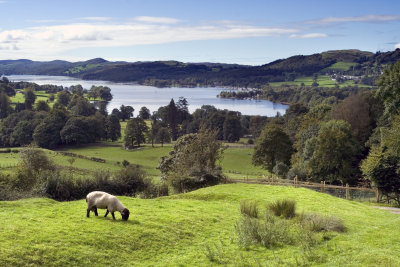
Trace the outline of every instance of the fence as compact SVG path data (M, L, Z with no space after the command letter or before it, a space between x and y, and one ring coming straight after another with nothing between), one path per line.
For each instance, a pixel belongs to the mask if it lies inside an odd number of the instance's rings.
M327 185L324 180L319 183L314 183L308 182L298 181L296 177L292 180L286 179L282 179L274 177L265 178L258 179L250 179L246 178L242 179L232 179L233 182L239 182L253 184L261 184L276 185L285 186L304 187L318 192L325 193L329 194L333 196L350 200L366 201L373 202L378 202L379 196L378 190L370 188L355 187L351 187L347 184L344 186Z

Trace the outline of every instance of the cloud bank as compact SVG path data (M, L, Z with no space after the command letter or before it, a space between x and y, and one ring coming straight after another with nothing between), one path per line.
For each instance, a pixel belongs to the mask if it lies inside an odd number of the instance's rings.
M277 36L294 34L299 33L297 29L291 28L269 27L235 24L236 23L216 22L199 25L188 25L177 19L164 17L151 17L141 16L122 22L114 22L111 18L101 17L96 17L80 18L83 22L25 28L24 29L6 30L0 31L0 58L18 58L25 57L39 59L49 59L60 56L63 52L81 48L108 47L116 47L155 44L162 44L176 42L203 40L216 40L255 37Z
M319 19L313 20L309 20L304 23L308 24L325 25L343 23L358 22L377 23L393 21L400 21L400 15L364 15L362 16L338 17L327 17Z

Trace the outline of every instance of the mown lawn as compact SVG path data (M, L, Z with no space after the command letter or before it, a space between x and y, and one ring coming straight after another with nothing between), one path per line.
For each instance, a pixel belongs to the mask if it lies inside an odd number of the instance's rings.
M400 233L398 229L400 215L393 214L358 203L335 198L331 196L300 188L257 185L231 184L207 188L185 194L155 199L140 199L120 196L121 201L131 210L131 218L125 223L117 213L117 221L102 217L104 211L100 210L99 217L86 218L86 205L85 200L60 203L49 199L30 199L8 202L0 202L0 217L2 221L0 225L0 266L23 266L32 265L55 266L221 266L286 266L307 265L330 266L400 266ZM298 205L298 212L314 212L341 218L348 229L347 233L331 233L329 238L312 247L312 256L306 256L300 246L290 245L268 249L258 245L245 249L238 246L235 225L240 216L239 205L241 199L250 199L257 200L260 207L276 199L295 199Z

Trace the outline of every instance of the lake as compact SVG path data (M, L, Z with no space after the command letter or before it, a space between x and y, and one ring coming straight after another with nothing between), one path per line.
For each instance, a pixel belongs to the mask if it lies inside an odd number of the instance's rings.
M110 87L113 99L108 106L108 112L115 108L119 108L122 104L132 106L135 110L135 116L142 106L146 106L152 112L157 110L161 106L168 105L172 97L177 102L180 97L185 97L189 105L189 110L191 113L203 105L212 105L219 109L226 109L234 111L238 111L245 115L252 115L275 116L277 113L284 114L288 106L283 104L275 103L265 100L239 100L218 98L217 96L220 92L227 89L219 87L176 88L178 87L166 88L160 88L129 83L119 83L103 81L91 81L62 76L17 75L11 75L6 77L11 81L18 81L33 82L40 85L47 84L61 85L67 87L74 85L81 84L83 88L88 89L93 85L97 86L102 85Z

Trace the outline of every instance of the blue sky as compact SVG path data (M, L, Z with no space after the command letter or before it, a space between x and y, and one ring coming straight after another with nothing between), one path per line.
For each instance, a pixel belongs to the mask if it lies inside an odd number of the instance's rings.
M306 55L336 49L358 49L372 52L393 50L400 47L400 1L395 0L369 1L296 1L206 0L197 1L193 0L111 0L73 0L67 1L49 0L0 0L1 15L0 20L0 59L11 59L26 58L36 60L50 60L59 59L75 61L100 57L110 60L139 61L156 60L177 60L185 62L218 62L260 65L278 59L300 54Z

